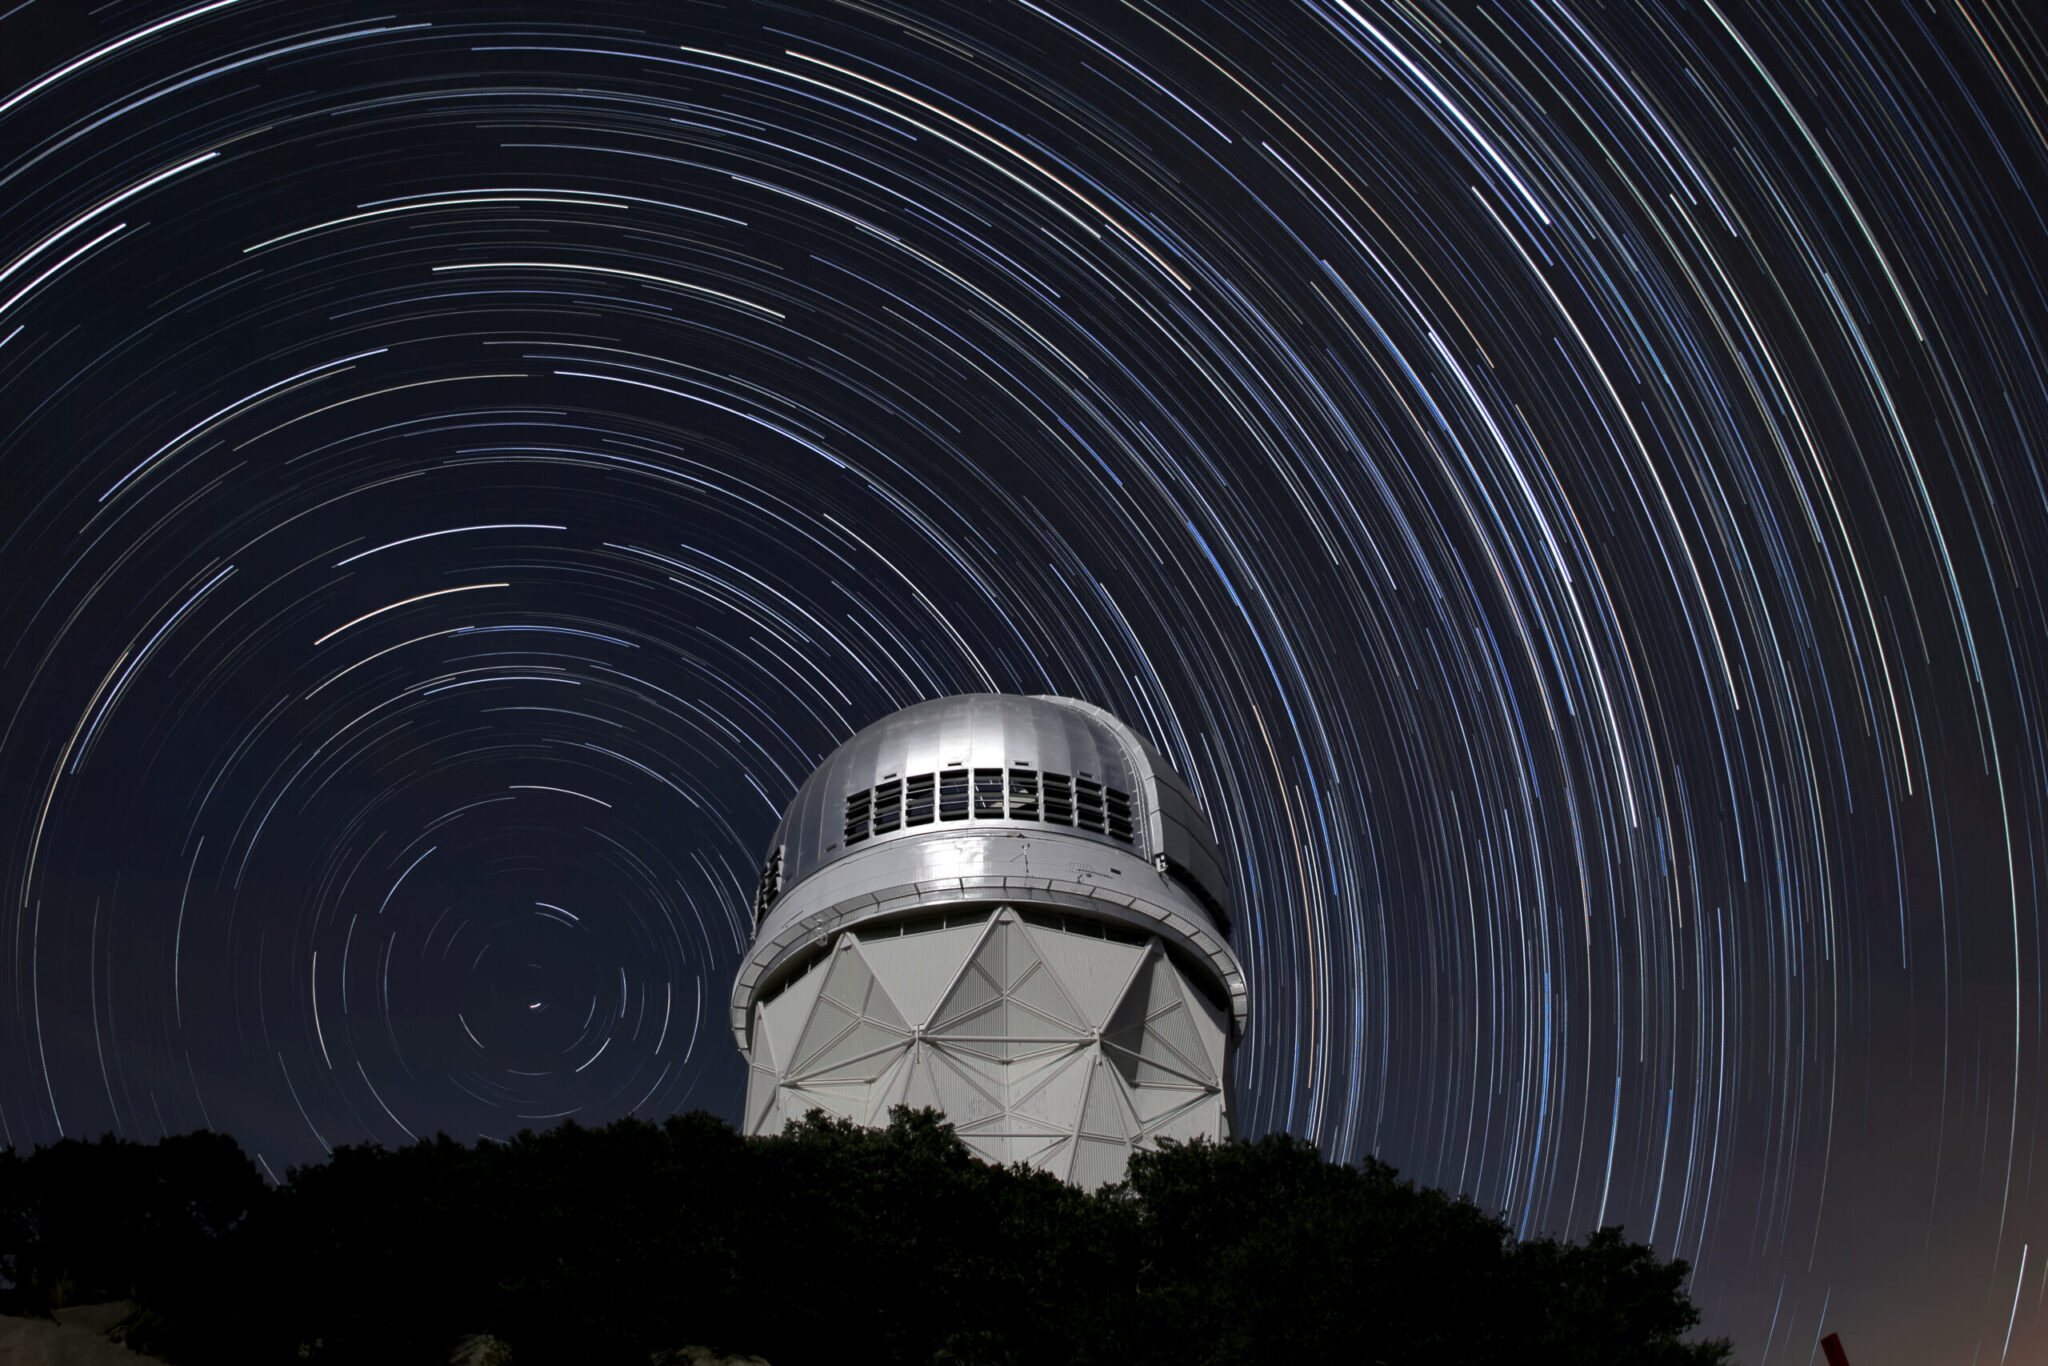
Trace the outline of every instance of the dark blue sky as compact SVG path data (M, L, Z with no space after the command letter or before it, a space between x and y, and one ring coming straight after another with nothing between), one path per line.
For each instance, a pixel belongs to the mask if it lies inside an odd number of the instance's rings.
M1801 1362L1835 1328L1859 1365L2035 1359L2048 1347L2048 1171L2036 1182L2043 1062L2044 656L2048 47L2029 7L2000 0L1908 6L1267 3L425 4L0 2L0 1142L225 1128L279 1173L338 1144L737 1106L743 1075L723 1021L757 859L780 808L816 761L864 723L921 698L985 689L1078 695L1146 730L1199 791L1230 857L1256 1020L1241 1054L1242 1119L1472 1195L1528 1233L1612 1224L1696 1264L1695 1295L1748 1362Z

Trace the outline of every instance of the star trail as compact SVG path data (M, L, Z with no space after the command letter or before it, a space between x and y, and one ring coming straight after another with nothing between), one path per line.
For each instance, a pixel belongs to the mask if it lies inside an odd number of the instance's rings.
M1240 1131L1286 1130L1473 1197L1531 1235L1614 1224L1693 1265L1692 1294L1746 1362L1804 1363L1837 1330L1859 1364L2039 1360L2048 1347L2045 963L2048 508L2048 34L2013 0L1841 5L1074 1L380 5L350 0L24 1L0 17L0 1143L225 1129L277 1175L339 1146L704 1110L736 1116L744 1073L721 1024L763 845L800 780L859 726L917 700L965 691L1058 692L1099 703L1154 737L1212 815L1229 860L1254 1016L1238 1075Z

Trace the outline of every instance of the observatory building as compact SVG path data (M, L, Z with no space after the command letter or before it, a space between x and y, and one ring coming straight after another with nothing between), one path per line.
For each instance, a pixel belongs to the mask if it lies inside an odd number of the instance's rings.
M1088 1188L1122 1178L1130 1151L1161 1138L1227 1137L1231 1130L1231 1060L1248 1008L1243 971L1228 944L1228 893L1213 832L1185 783L1143 737L1102 709L1068 698L974 694L916 704L866 727L838 749L804 782L775 833L758 882L755 937L734 984L730 1024L750 1067L744 1132L770 1134L814 1108L867 1125L883 1125L895 1104L941 1109L973 1151L994 1162L1024 1161Z

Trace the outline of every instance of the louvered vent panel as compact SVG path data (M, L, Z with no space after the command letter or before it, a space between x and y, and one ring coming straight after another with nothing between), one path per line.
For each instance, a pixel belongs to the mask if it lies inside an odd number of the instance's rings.
M981 768L974 770L974 817L979 820L1001 820L1004 815L1004 770L997 768Z
M935 812L935 795L934 791L936 775L928 773L911 776L905 779L904 823L907 827L929 824L933 821Z
M1075 783L1075 822L1079 827L1098 833L1105 833L1105 820L1102 784L1086 778L1076 778Z
M778 845L770 855L764 865L757 884L756 909L757 926L764 918L781 892L784 846Z
M1069 775L1048 773L1042 776L1042 807L1043 819L1051 823L1069 825L1073 824L1073 792L1072 781Z
M1009 815L1011 819L1038 821L1040 815L1039 796L1039 775L1030 771L1013 769L1009 773Z
M1085 777L1020 769L956 768L892 779L846 796L843 841L848 846L907 827L920 827L939 821L1043 821L1108 835L1124 843L1136 843L1131 794ZM775 863L778 891L781 864Z
M970 774L965 768L947 770L939 774L940 816L942 820L963 820L969 816L969 794Z
M1106 800L1108 833L1114 838L1126 843L1133 842L1132 808L1129 793L1108 787L1104 792Z
M888 833L899 828L902 822L902 800L903 782L898 778L879 783L873 790L873 832L878 835Z

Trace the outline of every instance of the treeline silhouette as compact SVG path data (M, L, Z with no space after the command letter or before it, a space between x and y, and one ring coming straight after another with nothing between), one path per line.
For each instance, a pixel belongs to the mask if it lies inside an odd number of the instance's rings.
M1699 1319L1682 1286L1688 1269L1606 1228L1583 1242L1521 1239L1472 1204L1401 1180L1388 1164L1334 1165L1298 1139L1174 1145L1134 1156L1126 1184L1088 1194L1040 1173L978 1162L937 1113L899 1110L886 1130L865 1130L815 1114L775 1138L744 1138L706 1114L553 1130L467 1148L444 1137L396 1150L351 1146L271 1187L230 1137L202 1131L145 1145L109 1138L0 1154L0 1312L42 1315L69 1304L133 1299L128 1344L176 1363L443 1363L460 1338L486 1332L510 1347L515 1365L648 1363L651 1353L695 1343L788 1366L816 1363L1174 1363L1526 1363L1530 1366L1717 1366L1730 1358L1728 1343L1682 1341Z

